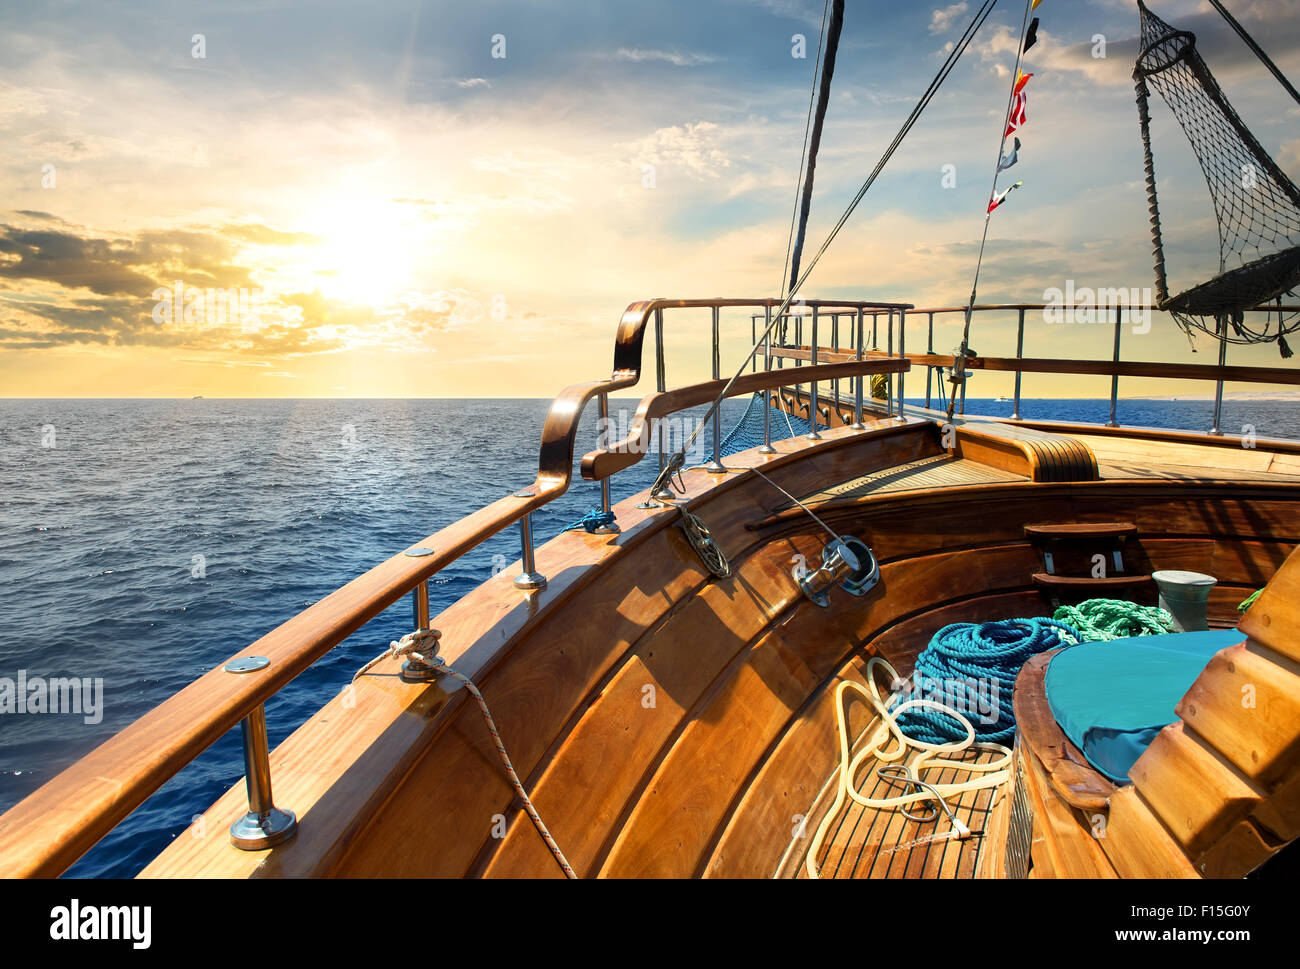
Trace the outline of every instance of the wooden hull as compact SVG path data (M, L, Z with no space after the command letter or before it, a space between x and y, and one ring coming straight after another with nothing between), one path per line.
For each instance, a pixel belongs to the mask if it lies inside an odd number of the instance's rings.
M1041 522L1133 521L1139 536L1126 552L1132 570L1189 569L1219 577L1209 608L1213 624L1233 625L1238 603L1269 579L1300 540L1300 458L1286 450L1249 452L1180 442L1170 435L1085 437L1100 470L1099 480L1039 481L972 445L974 467L954 484L908 486L908 475L818 508L831 528L871 544L881 564L881 584L862 599L834 589L827 609L802 596L791 573L799 562L818 563L825 535L806 514L786 512L787 498L745 467L755 466L796 496L902 466L945 465L942 430L932 421L878 421L866 433L836 427L821 442L779 441L774 458L747 451L728 460L732 474L687 471L685 505L706 522L733 565L728 580L710 576L680 530L675 509L637 510L642 494L616 506L621 535L566 533L538 549L538 569L549 577L547 589L525 596L511 586L509 568L435 618L447 660L478 682L520 776L551 832L580 877L769 877L778 872L804 817L815 828L814 807L838 761L833 697L841 680L862 680L867 657L884 655L904 674L935 631L946 623L1051 614L1051 603L1030 579L1043 565L1023 528ZM406 685L388 660L334 700L271 754L276 801L299 812L300 830L291 842L266 852L238 852L221 837L180 836L144 871L144 876L407 876L560 877L560 869L515 799L475 703L453 685ZM985 806L985 847L948 857L931 852L888 852L865 870L835 863L848 874L897 877L995 875L1006 819ZM246 808L242 783L213 805L196 828L221 833ZM839 857L875 839L906 843L910 832L900 823L886 833L845 834ZM851 710L851 727L865 727L865 713Z

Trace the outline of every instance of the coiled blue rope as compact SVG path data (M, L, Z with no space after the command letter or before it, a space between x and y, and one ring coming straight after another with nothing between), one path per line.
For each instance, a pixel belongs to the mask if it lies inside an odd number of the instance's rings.
M933 699L962 713L974 726L977 741L1010 745L1016 732L1012 701L1015 678L1023 664L1035 654L1080 641L1077 632L1065 623L1044 617L994 621L982 624L956 623L941 628L916 660L910 694L899 694L896 702L920 698ZM966 739L967 731L952 717L930 707L916 707L903 711L896 720L905 735L927 743L946 744Z
M563 531L575 530L580 528L590 533L595 533L596 529L614 524L617 518L612 511L606 512L597 508L590 511L580 519L566 527Z

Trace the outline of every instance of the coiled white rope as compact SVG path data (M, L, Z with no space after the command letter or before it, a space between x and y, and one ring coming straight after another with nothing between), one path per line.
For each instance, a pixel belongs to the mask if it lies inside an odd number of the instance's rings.
M967 838L971 833L945 799L969 791L996 787L1008 780L1012 750L1000 744L976 743L974 727L962 713L931 699L910 699L891 707L897 695L882 700L874 675L877 667L883 667L889 675L891 686L900 682L897 672L884 658L872 657L867 663L867 687L846 679L838 685L835 696L840 752L837 790L834 802L821 821L808 848L805 865L809 878L819 879L816 857L828 830L848 798L871 808L901 808L923 801L935 802L949 817L953 826L939 840ZM968 734L963 740L945 744L932 744L905 736L895 720L902 711L922 707L933 708L959 722ZM863 762L871 757L885 766L902 761L913 751L921 752L909 765L910 775L891 774L887 779L923 788L918 792L885 798L868 797L855 788L854 780ZM876 728L857 755L852 755L843 696L851 689L861 695L877 714L867 729ZM924 771L950 769L985 775L962 783L920 784ZM946 759L937 755L962 753L969 750L990 750L1002 755L985 763ZM885 750L892 740L896 742L892 749Z
M468 677L448 666L436 652L440 634L437 630L420 629L407 634L397 641L390 642L389 648L360 669L354 674L353 681L382 661L390 657L399 658L405 655L436 668L462 683L477 703L511 785L536 829L568 879L578 879L576 874L540 817L512 764L486 702L478 688ZM431 642L434 648L427 648Z

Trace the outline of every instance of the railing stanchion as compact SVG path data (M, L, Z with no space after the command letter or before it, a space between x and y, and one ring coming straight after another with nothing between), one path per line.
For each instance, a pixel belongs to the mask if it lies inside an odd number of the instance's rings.
M1117 370L1112 375L1109 411L1108 427L1118 427L1117 414L1117 404L1119 381L1119 375ZM1121 334L1122 306L1117 306L1114 328L1113 361L1116 365L1120 362L1121 345Z
M928 312L928 319L927 354L934 354L933 339L934 312ZM928 410L931 406L932 394L932 381L934 368L927 364L927 377L926 406Z
M806 437L810 440L820 440L821 436L817 429L818 407L818 382L815 378L810 384L809 401L809 416L810 432ZM819 307L814 305L812 309L811 336L811 365L815 370L819 362L819 337L818 333L819 313Z
M886 394L887 416L892 418L894 414L894 376L891 372L887 377ZM887 319L887 345L886 352L888 357L893 357L893 325L894 311L889 309Z
M720 461L720 414L722 402L720 401L718 407L714 408L712 420L713 446L712 460L706 467L706 471L713 473L725 473L726 469ZM720 308L715 305L712 309L712 375L714 380L721 380L720 353Z
M769 390L762 391L764 404L764 443L760 449L760 453L767 454L776 453L771 443L771 414L772 406ZM765 372L771 372L771 356L770 347L772 312L772 306L768 304L765 308L765 323L764 350Z
M656 352L656 390L661 393L666 392L666 363L664 345L663 310L659 308L655 312ZM665 445L665 430L662 418L658 418L656 422L659 473L662 474L666 466L667 456ZM651 494L650 499L671 498L675 496L666 482L660 490Z
M859 374L856 379L854 420L853 429L858 430L866 429L863 420L863 408L864 374ZM863 308L859 307L857 311L856 326L856 358L860 363L863 359L864 315Z
M832 351L837 354L840 348L839 337L839 321L840 315L832 312ZM833 409L836 416L839 416L840 394L840 382L839 378L835 378L832 382L832 393L834 401L834 405ZM833 427L833 423L829 422Z
M1221 424L1224 382L1221 378L1216 381L1215 401L1212 428L1209 433L1215 436L1222 436L1223 432ZM1221 369L1226 365L1228 322L1226 315L1218 318L1219 338L1220 336L1219 347L1218 364Z
M536 570L534 548L531 529L530 515L526 514L519 520L520 527L522 571L514 580L514 585L521 590L532 591L545 588L548 579Z
M608 394L599 394L598 399L598 414L600 431L598 433L598 446L608 446L609 428L610 430ZM611 475L601 478L601 490L602 512L612 516ZM596 526L592 531L596 534L618 534L622 529L612 518L607 524ZM531 534L528 530L525 537L530 541L527 547L531 551ZM532 573L532 568L526 565L525 572ZM527 517L526 515L524 521L526 529ZM605 444L600 445L603 437ZM541 577L544 585L545 578Z
M412 617L413 629L427 629L430 619L430 611L428 581L427 580L418 584L412 592L412 607L413 613Z
M898 374L898 418L900 422L905 421L905 373L901 370ZM906 310L900 306L899 311L899 359L906 359L905 344L905 330Z
M1021 420L1020 410L1022 386L1022 371L1016 370L1014 382L1014 398L1012 420ZM1020 308L1018 318L1017 345L1016 354L1017 360L1023 359L1023 349L1025 318L1025 308Z
M294 812L277 808L273 802L268 738L264 705L260 704L241 721L248 812L229 828L231 843L238 849L251 851L267 849L283 843L295 834L298 822ZM230 661L223 669L232 674L254 673L270 667L270 660L262 656L246 656Z

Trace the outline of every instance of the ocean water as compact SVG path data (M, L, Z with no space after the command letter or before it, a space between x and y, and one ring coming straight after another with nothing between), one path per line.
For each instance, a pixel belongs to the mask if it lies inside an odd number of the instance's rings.
M103 680L102 718L92 724L76 714L0 714L0 812L201 674L370 567L488 502L533 481L547 400L193 400L0 400L0 677L95 677ZM185 768L71 869L73 877L132 876L244 773L237 728ZM279 743L349 681L354 671L411 627L409 600L385 611L295 680L266 705L271 744ZM431 608L437 613L518 555L517 529L511 528L452 565L431 584ZM1227 401L1223 426L1232 431L1251 424L1261 436L1300 438L1300 401ZM1213 409L1210 401L1123 400L1118 413L1122 424L1205 429ZM599 503L599 488L576 477L572 490L534 515L534 537L540 545ZM1103 422L1109 413L1106 400L1036 400L1023 402L1025 418ZM615 500L650 486L657 469L653 453L613 482ZM1011 402L969 400L967 414L1010 415ZM577 456L595 445L594 406L585 418ZM612 401L616 427L625 428L636 402ZM724 435L748 402L734 399L723 407ZM679 440L704 413L698 408L669 431Z

